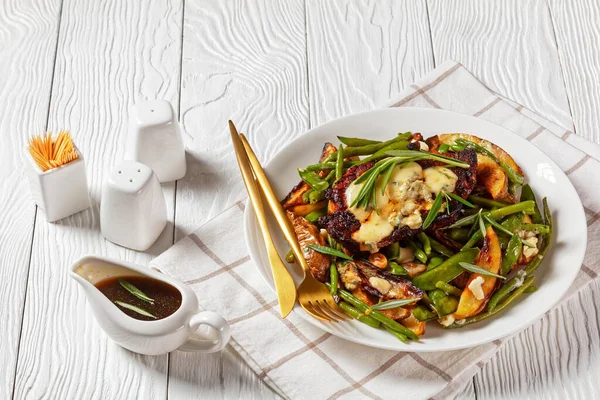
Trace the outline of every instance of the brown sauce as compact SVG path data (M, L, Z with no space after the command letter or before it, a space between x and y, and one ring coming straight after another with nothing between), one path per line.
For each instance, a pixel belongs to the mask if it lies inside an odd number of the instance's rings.
M146 321L153 321L165 318L174 313L181 306L182 296L178 289L164 282L152 278L141 276L121 276L106 279L96 283L95 286L124 313L133 318ZM119 280L123 281L132 285L148 297L154 301L151 302L142 300L123 287ZM141 314L116 303L118 301L136 307L153 315L155 318Z

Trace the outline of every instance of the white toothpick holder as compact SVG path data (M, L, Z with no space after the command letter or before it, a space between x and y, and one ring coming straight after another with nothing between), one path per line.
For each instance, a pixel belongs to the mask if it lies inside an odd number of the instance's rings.
M155 172L160 182L174 181L185 177L186 171L185 148L181 132L182 130L172 107L168 101L160 100L149 100L135 104L130 111L129 128L125 158L137 161L147 165Z
M59 167L44 171L39 167L26 148L25 150L28 161L25 169L34 202L44 214L48 222L54 222L84 210L90 207L90 202L87 183L84 159L82 153L76 148L79 158Z
M108 240L118 245L140 251L147 250L158 238L166 225L167 220L166 205L162 189L157 177L151 168L144 164L130 160L125 160L111 169L108 179L103 186L100 215L101 229L103 236Z

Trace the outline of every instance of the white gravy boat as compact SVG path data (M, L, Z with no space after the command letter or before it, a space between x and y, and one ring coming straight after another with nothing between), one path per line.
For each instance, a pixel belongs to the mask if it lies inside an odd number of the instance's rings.
M149 355L163 354L175 350L210 353L218 351L225 347L230 337L230 327L223 317L213 311L200 311L195 293L182 282L167 276L155 270L131 263L102 257L85 256L75 262L69 271L69 275L78 282L86 296L98 323L111 339L121 346L137 353ZM96 283L105 279L118 276L146 276L167 283L180 291L182 298L181 306L171 316L155 321L145 321L134 319L123 312L95 287ZM218 332L218 340L204 340L192 337L200 325L208 325Z

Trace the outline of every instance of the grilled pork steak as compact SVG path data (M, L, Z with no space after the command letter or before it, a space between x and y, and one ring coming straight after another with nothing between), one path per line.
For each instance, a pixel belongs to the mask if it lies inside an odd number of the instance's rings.
M382 227L390 233L374 242L369 242L358 237L357 232L370 222L375 230L386 224L379 213L360 211L368 216L363 216L363 220L359 220L348 203L348 190L354 181L368 170L373 167L374 163L370 162L352 167L326 193L326 198L330 200L330 214L319 219L319 224L325 227L331 236L353 254L362 251L374 252L395 242L414 237L421 232L421 221L425 219L433 199L430 193L427 199L428 204L413 208L410 217L417 217L416 223L411 222L392 224ZM447 155L471 165L468 169L456 167L446 168L440 167L439 163L428 161L419 161L418 164L425 174L427 168L437 168L455 176L454 193L463 198L467 197L476 185L477 154L472 150L468 149L455 153L451 153ZM461 214L463 205L453 199L450 203L450 213L440 212L427 230L433 231L449 225L455 222ZM427 196L427 188L424 193L422 182L417 179L414 185L406 190L405 194L410 195L415 191L420 191L418 195ZM395 218L396 223L400 217L400 210L387 208L390 215L390 219ZM410 199L406 200L401 198L398 204L403 207ZM404 181L389 183L401 186ZM426 202L421 197L417 201Z

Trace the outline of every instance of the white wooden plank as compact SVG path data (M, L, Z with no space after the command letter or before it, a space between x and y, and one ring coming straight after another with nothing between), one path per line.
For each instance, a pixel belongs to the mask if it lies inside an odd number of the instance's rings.
M334 2L306 0L311 126L315 126L338 117L374 108L382 104L410 84L434 68L425 1L373 1L363 2L347 0Z
M176 238L180 238L246 195L232 149L227 124L227 119L232 119L240 130L247 133L260 158L265 161L292 138L308 128L304 7L302 0L283 2L260 1L250 2L237 0L220 2L210 1L186 2L185 9L181 110L181 120L185 130L188 149L188 175L178 183L176 215L177 227ZM234 352L229 349L223 354L195 354L173 353L171 357L169 383L169 398L275 398L274 394L255 375Z
M15 390L15 397L75 399L164 398L166 394L167 356L145 357L130 353L110 341L95 322L85 298L67 274L67 267L77 258L87 253L100 254L143 263L163 251L172 243L173 225L169 224L156 244L145 254L123 249L104 240L99 229L99 205L101 186L109 168L123 158L128 108L139 100L147 98L163 98L177 105L178 98L182 7L180 0L164 1L123 2L118 0L103 2L84 2L65 0L63 6L49 123L50 130L69 128L85 157L93 207L88 210L51 225L38 213L33 248ZM173 184L164 185L168 203L169 215L173 215Z
M572 122L562 76L549 12L545 0L523 0L480 1L460 0L445 1L441 0L428 0L433 45L436 63L440 63L447 59L453 59L461 63L493 90L519 103L567 129L572 129Z
M549 5L553 21L561 64L567 91L569 95L570 104L574 123L577 134L587 139L600 143L600 132L598 128L600 121L598 114L598 104L600 104L600 52L595 44L600 41L600 27L598 23L600 19L600 3L595 0L566 1L562 0L550 0Z
M24 150L27 136L34 133L42 133L46 126L56 45L60 6L60 0L45 2L9 0L4 2L0 11L0 71L0 130L3 140L0 149L0 188L0 244L0 318L3 322L0 326L0 354L4 355L0 368L0 398L8 399L12 395L17 359L18 345L24 305L35 214L35 206L31 200L28 186L24 173L24 163L28 161L25 157Z
M477 393L479 399L510 399L519 398L542 399L592 399L600 397L600 387L597 380L600 375L600 310L600 282L596 281L562 306L552 311L531 327L522 332L509 342L492 361L485 366L481 374L477 376Z

